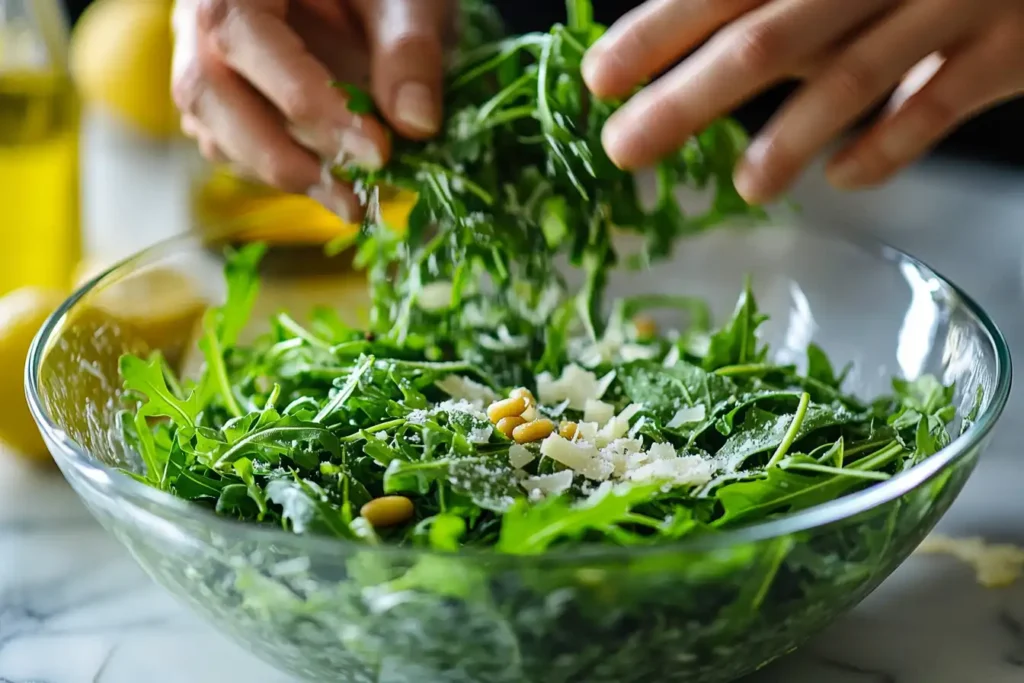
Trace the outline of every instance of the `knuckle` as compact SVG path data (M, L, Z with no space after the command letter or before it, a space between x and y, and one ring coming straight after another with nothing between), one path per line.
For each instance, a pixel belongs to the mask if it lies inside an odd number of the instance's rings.
M320 106L315 96L311 94L310 90L302 81L291 81L281 85L281 90L277 100L281 113L290 121L300 124L315 124L321 117Z
M272 186L287 192L300 193L309 189L301 183L296 170L296 165L290 154L265 154L260 160L257 172L261 179Z
M913 116L918 120L914 128L931 137L936 136L955 125L960 118L958 108L946 100L933 93L921 93L914 99L912 111L907 112L908 116Z
M741 70L746 73L764 73L777 67L782 63L787 45L783 29L776 22L768 21L755 21L740 27L731 37L726 47Z
M199 60L191 59L174 77L172 81L172 99L180 112L195 115L198 102L205 85L206 80L203 65Z
M212 33L218 31L227 21L229 15L235 10L240 8L240 4L233 0L201 0L196 9L196 18L199 29L205 33Z
M839 102L859 101L870 98L874 98L883 86L881 82L880 71L871 61L859 55L848 55L841 59L831 74L829 81L834 95Z

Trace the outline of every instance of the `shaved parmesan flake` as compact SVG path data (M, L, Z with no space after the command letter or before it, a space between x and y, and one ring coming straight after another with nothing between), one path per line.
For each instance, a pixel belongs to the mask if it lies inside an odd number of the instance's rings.
M605 460L612 464L614 477L620 478L630 469L631 461L631 456L640 455L643 445L641 441L636 439L617 439L600 450L600 456Z
M598 399L604 394L600 390L600 382L594 373L574 364L570 364L564 368L559 379L554 379L548 372L537 376L537 387L540 401L545 404L551 404L569 400L569 407L578 410L583 410L588 399Z
M514 444L510 447L509 454L509 461L512 467L520 469L536 459L536 456L526 447L518 444Z
M698 456L687 456L656 460L635 469L627 473L629 480L639 482L651 482L664 481L676 486L697 485L706 484L713 476L714 468L712 463Z
M602 481L606 479L612 474L614 467L610 462L601 458L596 447L592 444L585 442L572 442L556 434L551 434L541 444L541 454L566 466L587 478L597 481Z
M603 425L613 418L615 409L613 405L599 400L589 399L585 402L584 411L584 420L587 422L592 422Z
M678 410L666 426L669 429L676 429L687 423L701 422L705 419L706 411L704 404L699 404L695 406L682 408Z
M650 360L655 358L659 355L660 351L658 347L652 345L630 344L625 344L620 349L619 354L622 361L626 362L630 362L638 360Z
M494 402L498 397L489 387L473 380L459 375L449 375L435 383L435 386L443 391L454 399L459 399L474 402L478 401L482 404Z
M675 449L671 444L658 442L653 444L648 450L649 460L666 460L675 458L677 454Z
M573 480L572 470L564 470L553 474L528 477L522 480L521 485L528 493L532 501L548 496L561 494L571 487Z
M940 534L933 534L924 540L916 552L931 554L948 554L972 566L975 571L977 580L980 585L987 588L997 588L1010 586L1024 575L1024 549L1010 544L988 544L981 538L954 539Z
M575 440L587 441L592 443L596 441L599 429L599 425L595 422L579 422L577 426L576 436Z
M417 304L422 310L429 311L438 311L448 309L451 305L453 294L453 285L451 281L442 280L429 283L423 286L420 291L417 300Z

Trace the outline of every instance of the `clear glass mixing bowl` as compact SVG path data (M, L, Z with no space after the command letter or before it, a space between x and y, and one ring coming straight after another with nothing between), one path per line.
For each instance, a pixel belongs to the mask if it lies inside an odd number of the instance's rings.
M209 620L275 666L314 680L405 683L624 683L653 680L705 683L733 680L788 652L866 596L916 547L954 500L971 472L1005 404L1011 382L1007 345L989 317L954 285L914 259L885 246L858 243L807 228L713 231L684 243L675 258L646 271L616 275L612 291L683 293L706 297L718 316L729 314L746 273L752 274L761 307L772 316L762 332L781 360L798 361L812 339L829 351L837 363L854 362L850 386L864 396L888 390L890 377L932 373L957 384L956 403L965 414L981 387L985 400L974 424L941 453L890 480L813 509L742 528L661 547L589 547L527 558L477 552L452 554L360 545L237 523L150 488L118 470L140 470L140 460L119 438L117 357L155 344L187 366L190 336L185 322L175 323L159 339L136 328L112 295L140 296L138 273L155 266L177 269L210 305L222 300L221 258L193 237L159 245L102 275L73 296L42 329L29 358L26 386L32 411L58 464L92 513L123 542L150 575ZM286 307L297 315L320 303L355 311L366 295L342 264L281 268L269 259L258 308L265 314ZM151 313L159 313L165 297L153 297Z

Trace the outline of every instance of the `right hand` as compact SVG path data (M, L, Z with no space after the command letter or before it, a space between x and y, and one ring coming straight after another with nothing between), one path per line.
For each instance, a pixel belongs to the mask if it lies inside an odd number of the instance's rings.
M174 12L175 47L173 69L173 97L181 112L183 132L196 139L204 156L213 161L232 163L243 172L284 191L308 194L347 221L357 221L363 210L351 187L323 172L324 161L351 163L372 169L382 167L390 152L389 138L380 120L348 111L346 93L330 85L332 80L368 88L387 123L406 138L424 139L440 130L444 47L454 32L456 0L178 0Z

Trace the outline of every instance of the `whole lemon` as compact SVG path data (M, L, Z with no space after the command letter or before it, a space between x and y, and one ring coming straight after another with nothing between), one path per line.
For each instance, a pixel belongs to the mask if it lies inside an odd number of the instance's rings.
M13 449L17 454L41 461L49 459L46 447L30 414L25 397L24 376L27 355L34 336L50 314L62 303L65 294L56 290L29 287L16 290L0 298L0 392L6 399L0 414L0 440Z
M169 138L179 132L179 118L171 97L171 67L173 44L170 15L173 3L169 0L100 0L90 6L79 20L72 37L70 56L71 69L84 101L103 109L143 132L159 138Z

